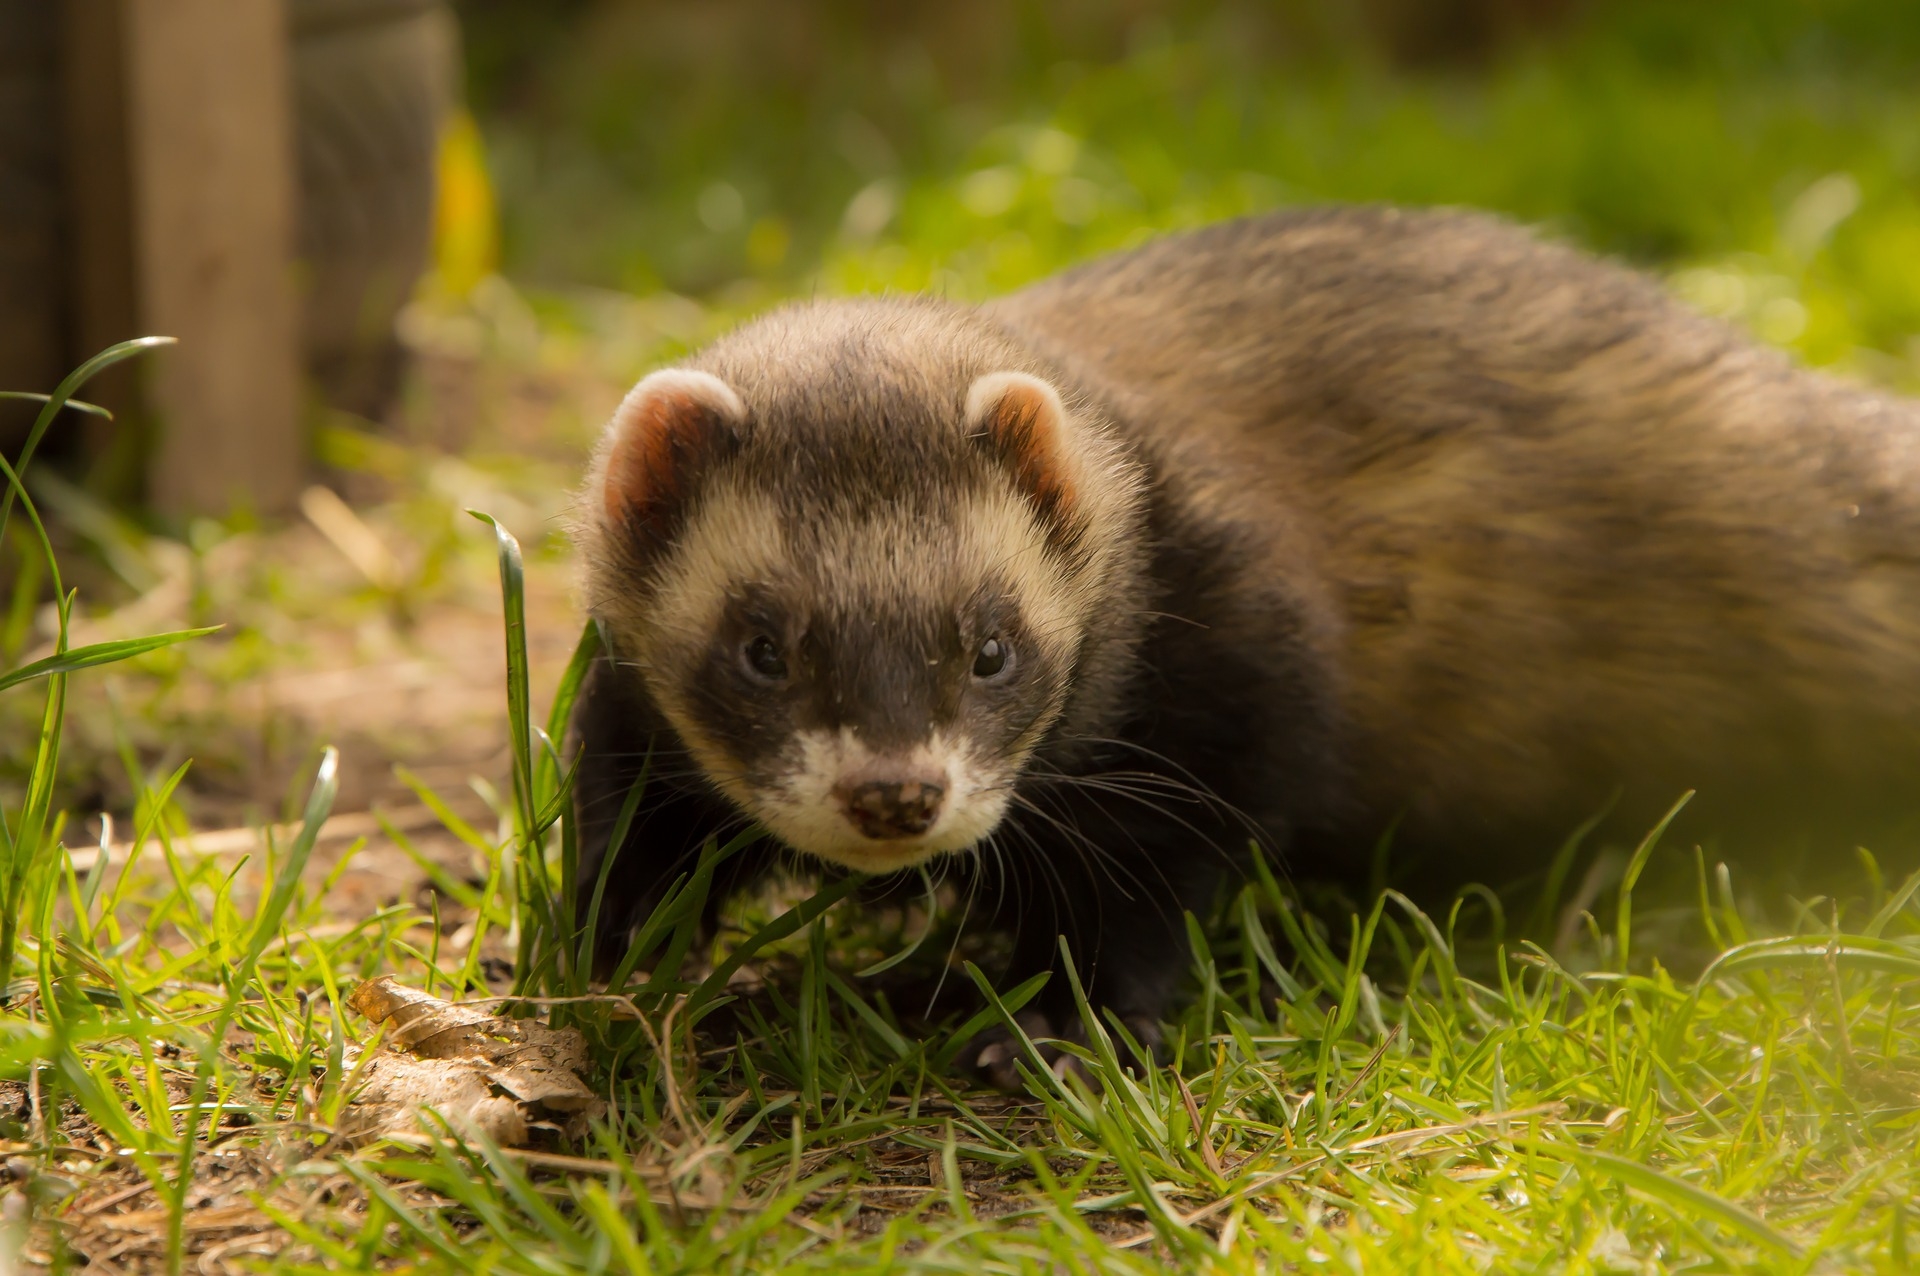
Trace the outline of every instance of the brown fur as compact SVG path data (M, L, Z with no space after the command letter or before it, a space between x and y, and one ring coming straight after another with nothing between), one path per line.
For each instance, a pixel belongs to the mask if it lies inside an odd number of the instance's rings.
M1159 466L1191 476L1193 501L1239 522L1260 570L1315 581L1339 655L1357 801L1346 824L1358 835L1401 815L1405 843L1483 844L1486 833L1564 829L1623 787L1634 820L1690 787L1703 787L1717 816L1897 808L1920 758L1920 415L1914 404L1812 372L1673 301L1651 281L1480 215L1356 207L1228 223L1070 272L990 306L988 312L1041 348L1116 389Z

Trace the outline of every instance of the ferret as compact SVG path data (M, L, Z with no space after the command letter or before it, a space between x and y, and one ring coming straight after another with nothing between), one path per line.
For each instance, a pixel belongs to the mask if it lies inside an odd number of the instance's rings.
M829 865L883 875L934 862L970 872L974 915L1010 932L1009 985L1071 957L1088 994L1151 1047L1189 966L1184 913L1203 913L1251 853L1279 855L1293 875L1365 878L1376 844L1461 881L1540 865L1573 826L1603 809L1641 830L1684 789L1699 789L1706 818L1775 835L1788 817L1830 821L1840 837L1902 814L1920 751L1920 406L1811 371L1674 301L1652 280L1476 213L1346 207L1276 213L1164 237L975 308L921 295L813 301L773 311L636 385L611 418L578 502L585 602L607 640L573 717L582 882L614 854L599 917L612 956L710 836L752 822L772 840L727 862L720 891L743 887L787 849ZM1077 1023L1069 980L1053 977L1028 1011L1037 1035L1070 1038ZM651 788L624 846L608 846L615 814L645 759ZM1010 1081L1008 1043L989 1039L969 1062Z

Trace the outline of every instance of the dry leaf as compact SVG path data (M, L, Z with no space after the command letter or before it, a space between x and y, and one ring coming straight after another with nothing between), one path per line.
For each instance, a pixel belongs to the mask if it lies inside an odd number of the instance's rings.
M422 1113L429 1108L456 1129L476 1130L503 1146L522 1146L535 1123L559 1123L577 1133L606 1106L581 1079L589 1064L585 1041L575 1029L554 1030L541 1022L497 1017L477 1008L446 1001L382 977L361 984L347 997L348 1006L368 1019L389 1024L385 1043L361 1069L362 1084L342 1123L348 1135L359 1140L435 1127Z
M243 1229L250 1231L260 1231L270 1224L267 1216L253 1206L225 1206L186 1211L182 1219L182 1229L189 1232ZM99 1225L116 1230L147 1232L164 1230L170 1217L169 1211L162 1209L102 1215L97 1221Z

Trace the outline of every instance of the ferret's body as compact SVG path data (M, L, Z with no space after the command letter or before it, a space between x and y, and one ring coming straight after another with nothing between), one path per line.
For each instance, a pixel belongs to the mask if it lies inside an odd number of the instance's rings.
M1920 802L1920 406L1796 367L1784 356L1677 304L1651 281L1480 217L1365 208L1226 224L1048 280L987 310L1128 396L1122 418L1187 488L1194 517L1229 521L1245 539L1247 570L1288 579L1323 612L1346 736L1349 805L1338 826L1364 840L1399 818L1395 841L1493 854L1541 850L1501 835L1563 833L1615 792L1652 815L1689 787L1731 815L1754 807L1896 814L1906 783Z
M1644 822L1688 787L1728 821L1827 820L1836 844L1899 813L1920 758L1920 408L1813 373L1672 302L1651 282L1482 217L1369 208L1280 215L1214 227L1077 269L975 311L910 298L815 304L762 319L689 362L691 381L657 385L635 421L731 420L718 461L679 467L701 428L615 432L588 494L589 601L632 670L601 668L578 718L588 861L596 861L637 754L693 755L614 867L619 917L642 910L698 841L743 809L801 848L858 867L881 868L985 844L980 884L1018 934L1012 976L1047 967L1064 932L1100 1000L1143 1024L1159 1015L1185 966L1180 908L1203 909L1251 835L1280 851L1295 875L1354 874L1383 832L1459 879L1505 876L1616 798L1620 819ZM919 533L967 503L926 494L984 438L992 460L967 492L1013 494L1029 521L967 513L957 543L1004 538L1007 562L1048 564L1055 577L1002 581L1005 619L960 623L955 643L1009 634L1014 673L952 673L913 693L875 656L780 668L789 717L739 716L740 748L714 742L653 631L679 604L650 567L740 512L698 495L701 472L772 490L794 464L781 512L745 515L747 539L855 506L864 511L802 555L718 569L718 596L805 569L790 592L823 620L774 646L871 629L860 651L922 649L928 669L949 658L923 625L818 604L891 570L915 617L954 609L974 576L1003 567ZM842 828L818 835L770 798L834 738L856 749L859 775L960 785L936 825L909 838L893 804L873 863ZM638 541L623 536L618 490L644 493L647 464L674 471L675 514ZM1037 707L1025 733L997 726L1011 704ZM876 757L917 758L911 776ZM1049 606L1048 629L1019 628Z

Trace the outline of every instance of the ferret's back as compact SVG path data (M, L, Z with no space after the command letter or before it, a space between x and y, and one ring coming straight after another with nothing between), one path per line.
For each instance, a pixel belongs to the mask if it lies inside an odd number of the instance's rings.
M1899 787L1920 761L1920 413L1912 403L1817 374L1672 300L1655 281L1479 214L1351 208L1275 214L1177 235L1046 280L989 308L1003 322L1111 387L1147 448L1232 510L1254 544L1284 509L1288 542L1272 569L1322 575L1339 605L1360 772L1386 800L1406 799L1409 824L1457 825L1462 807L1507 811L1533 801L1547 820L1607 777L1658 795L1720 779L1776 794L1837 781L1854 799Z

